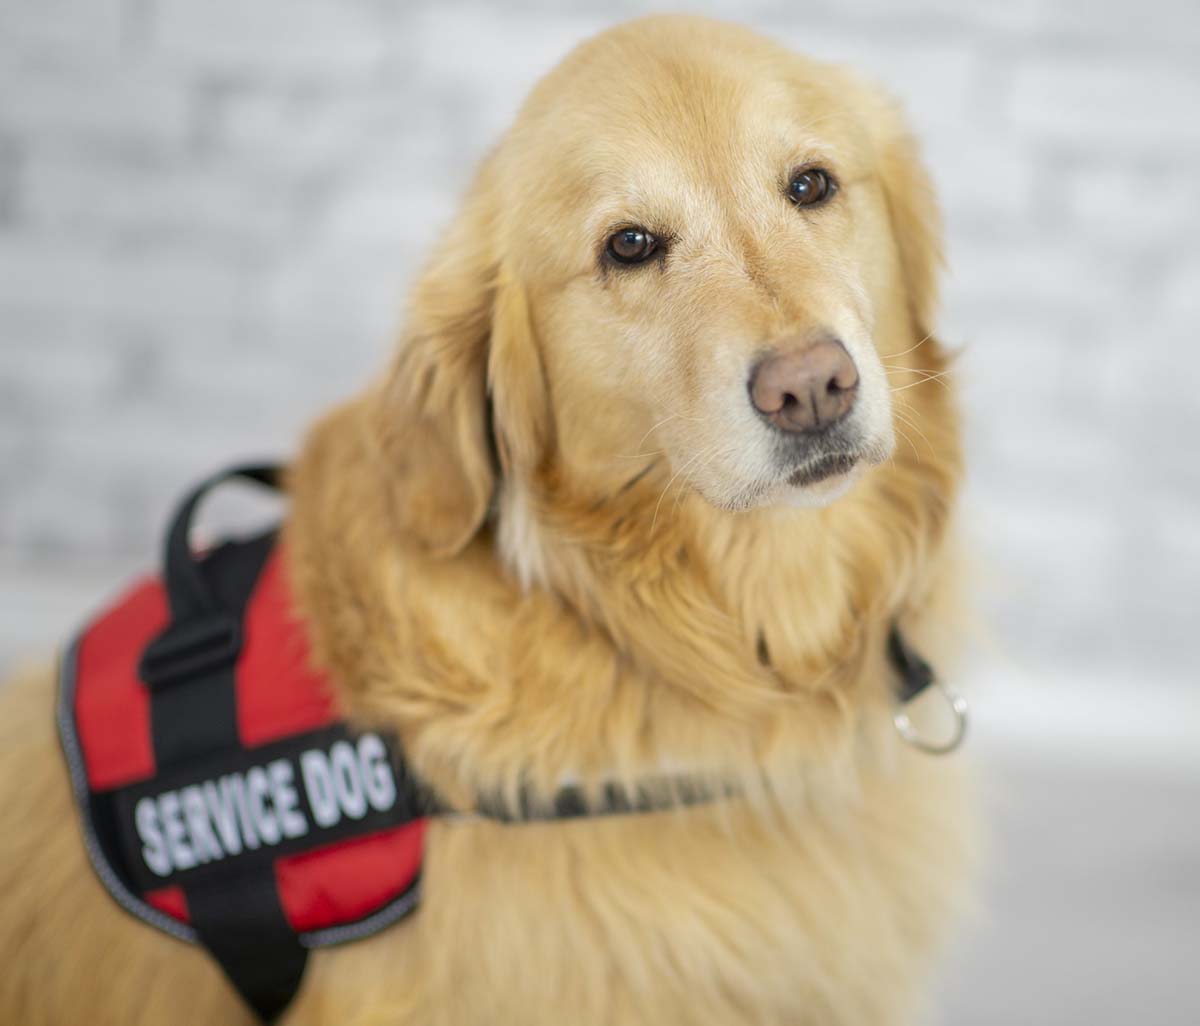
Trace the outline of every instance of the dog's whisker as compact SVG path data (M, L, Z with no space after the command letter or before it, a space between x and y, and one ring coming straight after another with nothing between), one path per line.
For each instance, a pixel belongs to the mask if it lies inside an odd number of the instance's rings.
M904 430L897 425L895 429L897 433L909 446L912 450L915 457L918 463L922 462L921 456L912 440ZM894 464L895 459L894 454L888 461Z
M901 352L895 353L881 354L883 359L890 359L906 355L914 351L931 339L933 336L931 331L919 341L908 349Z
M645 432L636 444L635 448L640 448L648 436L660 427L674 419L680 418L680 415L674 413L655 424Z
M915 382L890 388L892 393L897 393L931 382L935 382L940 384L945 388L949 387L947 383L942 379L946 376L946 372L931 374Z
M653 536L658 516L662 503L673 484L697 459L704 455L704 450L694 456L675 472L661 493L655 508L649 533Z
M710 447L705 453L707 457L705 465L709 464L717 457L722 454L719 443ZM683 487L681 486L676 495L673 506L673 515L677 515L679 507L683 494Z
M684 468L689 467L699 460L705 460L701 466L705 466L721 453L720 443L716 443L703 450ZM687 476L679 481L672 509L672 516L677 515L680 503L685 492L687 481Z
M673 413L653 425L641 436L635 447L639 449L648 437L659 428L673 420L684 420L702 423L705 418L695 417L690 417L677 413ZM639 452L632 454L617 454L617 459L638 459L665 454L666 448L643 453Z
M936 456L936 451L934 447L917 423L907 417L897 409L893 410L894 415L898 421L916 432L922 439L928 447L931 457ZM918 455L918 461L920 461L919 454Z
M925 381L938 381L950 372L938 372L902 369L890 370L885 369L885 375L899 374L908 372L918 376L918 381L913 384L919 384ZM893 392L900 389L889 385ZM942 382L943 387L947 387L944 382Z
M704 418L696 417L690 417L677 413L673 413L651 426L643 435L639 440L636 447L639 448L650 434L671 421L677 419L698 422L702 422Z
M896 364L882 363L881 365L887 370L894 373L907 373L931 375L946 372L937 372L924 368L916 367L912 367L900 364Z

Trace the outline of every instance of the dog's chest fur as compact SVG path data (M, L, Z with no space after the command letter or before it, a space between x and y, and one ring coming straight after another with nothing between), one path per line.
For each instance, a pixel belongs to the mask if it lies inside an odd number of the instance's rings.
M436 823L429 834L421 913L405 926L361 945L319 953L291 1024L326 1022L324 1008L397 1009L396 1022L425 1024L491 1022L599 1024L624 1023L900 1023L910 1021L935 943L958 900L967 845L958 775L943 763L935 772L917 756L901 753L888 775L865 779L855 807L807 814L787 823L735 805L648 816L509 826L467 820Z

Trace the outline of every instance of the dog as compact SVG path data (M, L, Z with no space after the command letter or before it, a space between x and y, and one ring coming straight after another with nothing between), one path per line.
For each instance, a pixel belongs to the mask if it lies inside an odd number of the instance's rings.
M348 716L395 732L412 769L451 807L469 813L485 794L548 800L568 780L588 793L669 773L714 790L715 800L645 813L504 824L469 814L430 821L418 911L372 938L312 953L302 989L280 1021L300 1024L899 1024L923 1015L931 972L970 889L974 800L961 759L931 759L898 737L886 638L897 623L944 674L951 663L961 598L952 522L963 457L948 354L933 336L940 230L931 185L894 103L847 70L799 57L744 28L695 17L660 16L620 25L581 45L534 88L509 131L487 158L414 288L401 347L384 375L313 428L288 476L291 507L283 528L297 612ZM103 891L87 861L52 722L53 673L26 673L0 695L0 892L0 1021L17 1025L253 1023L211 959L127 917Z

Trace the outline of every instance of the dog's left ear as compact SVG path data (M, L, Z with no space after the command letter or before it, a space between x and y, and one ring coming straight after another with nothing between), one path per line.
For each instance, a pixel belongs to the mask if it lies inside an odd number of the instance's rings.
M914 331L921 338L932 332L938 301L938 280L943 260L941 237L941 219L932 182L922 162L916 142L906 129L888 139L882 152L881 175L907 295Z
M932 181L900 105L880 88L855 78L851 86L861 99L860 109L865 115L875 155L880 185L886 203L914 332L920 338L932 332L938 300L938 280L943 261L941 218Z

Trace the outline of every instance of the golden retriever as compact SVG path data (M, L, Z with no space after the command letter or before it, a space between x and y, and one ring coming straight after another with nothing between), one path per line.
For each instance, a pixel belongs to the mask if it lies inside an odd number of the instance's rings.
M316 425L292 471L287 535L297 607L350 715L395 729L414 768L450 805L470 811L483 794L550 796L566 779L591 787L676 773L722 790L725 800L653 813L508 824L464 816L431 822L418 912L371 939L313 953L302 990L281 1021L291 1024L896 1024L920 1017L932 965L969 878L971 801L958 760L934 759L906 747L895 734L886 636L895 621L944 669L956 578L947 534L960 472L959 429L943 350L932 337L940 232L930 185L895 106L846 70L796 56L745 29L694 17L656 17L619 26L580 46L539 84L482 168L414 290L402 347L383 379ZM87 863L52 723L52 675L45 672L5 687L0 712L0 894L0 1021L16 1025L248 1023L253 1019L207 956L129 918L105 895Z

